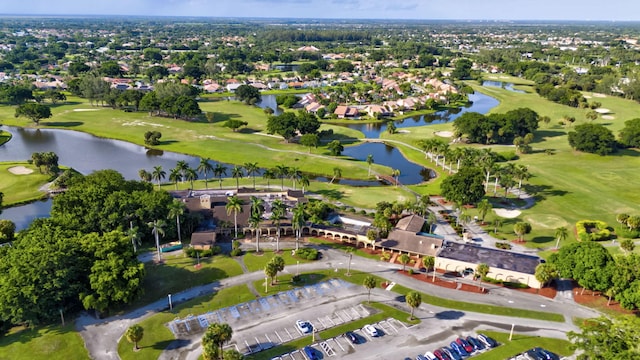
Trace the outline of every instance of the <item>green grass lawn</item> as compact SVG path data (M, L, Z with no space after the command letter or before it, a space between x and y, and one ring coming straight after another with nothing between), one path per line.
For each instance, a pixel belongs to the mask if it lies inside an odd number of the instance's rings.
M141 306L145 305L165 297L170 293L174 294L193 287L210 283L217 280L242 274L242 270L240 266L236 261L229 257L220 255L209 258L200 258L201 269L194 268L198 260L180 255L172 255L168 253L162 255L166 262L161 265L150 263L145 264L147 274L143 283L144 293L142 297L128 306L123 312L130 311Z
M24 360L39 359L66 360L73 359L90 359L89 355L85 347L82 339L78 332L76 332L72 323L67 323L66 327L54 326L41 327L33 329L27 329L8 334L0 338L0 359Z
M8 142L12 137L11 133L9 132L4 131L0 130L0 145L2 145Z
M573 352L570 348L571 343L567 340L552 338L547 338L522 334L514 334L512 340L509 342L509 333L496 332L492 331L480 331L484 334L493 338L501 344L500 346L484 353L474 356L473 359L483 360L506 359L519 354L535 347L540 347L555 353L561 357L573 354Z
M268 262L276 255L273 250L264 250L261 254L257 254L253 251L250 251L245 254L243 258L244 263L248 270L251 272L263 270ZM285 263L289 270L296 266L298 262L301 264L312 262L313 260L302 259L292 255L290 250L284 250L279 255L284 259Z
M164 349L175 339L171 331L164 325L177 317L183 318L190 314L201 314L218 309L230 306L235 304L249 301L255 298L246 285L241 285L222 289L215 294L196 298L173 307L173 311L165 311L154 315L140 322L139 325L143 327L144 331L144 336L138 347L142 348L137 352L133 352L133 346L123 337L118 344L118 354L122 360L127 360L134 359L139 360L143 359L154 360L158 358Z
M50 176L45 174L41 174L34 166L25 162L2 162L0 165L0 192L4 193L3 205L8 206L26 202L43 198L47 195L37 189L49 181ZM23 166L34 171L33 173L25 175L20 175L12 174L8 169L17 166Z
M340 243L334 242L320 238L310 238L309 242L329 247L335 249L346 251L349 250L349 251L354 250L353 254L363 257L375 260L380 260L379 255L373 255L366 252L359 248L357 250L352 244L344 243ZM345 257L347 254L345 251Z

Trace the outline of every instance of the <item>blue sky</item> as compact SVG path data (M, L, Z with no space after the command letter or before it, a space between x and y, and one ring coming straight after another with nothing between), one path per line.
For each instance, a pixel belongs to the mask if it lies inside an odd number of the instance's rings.
M244 17L335 18L416 19L458 19L499 20L605 20L631 21L640 20L640 2L636 0L456 0L449 1L445 0L96 0L92 1L82 0L4 0L0 12L6 14L51 14L132 15Z

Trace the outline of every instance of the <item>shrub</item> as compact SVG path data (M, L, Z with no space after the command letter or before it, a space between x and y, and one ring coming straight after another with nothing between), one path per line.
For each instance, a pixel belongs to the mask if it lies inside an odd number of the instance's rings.
M366 217L367 213L366 210L360 210L360 212L358 212L362 215L365 215Z
M414 274L414 270L412 269L408 269L408 273L409 275L413 275Z
M516 160L519 158L515 151L509 151L505 152L501 152L497 153L497 161L500 162L506 162L514 160Z
M618 237L630 239L635 239L640 237L640 230L636 229L630 230L627 226L621 225L619 225L615 227L615 232Z
M600 241L607 240L611 238L611 233L606 223L601 221L595 220L581 220L576 223L576 229L577 237L579 241Z
M317 260L318 258L318 250L313 248L301 248L296 251L296 256L303 259L312 260Z
M502 242L496 242L495 244L496 248L502 249L505 250L510 250L512 248L511 244Z
M302 278L298 275L294 275L292 278L292 282L296 283L300 281L301 279Z
M212 249L204 250L195 249L191 247L187 248L184 249L184 253L189 257L191 258L195 258L199 256L201 258L209 257L220 253L222 249L218 246L214 246Z
M387 252L383 252L381 258L381 259L385 261L389 261L391 258L391 253Z
M240 248L235 248L231 250L230 255L233 256L240 256L244 253L243 252Z

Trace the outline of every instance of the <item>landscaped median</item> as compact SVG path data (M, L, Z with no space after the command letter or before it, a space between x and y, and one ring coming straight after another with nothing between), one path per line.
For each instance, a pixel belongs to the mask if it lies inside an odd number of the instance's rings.
M489 351L473 357L474 360L508 359L537 346L543 348L561 356L568 356L574 353L570 348L571 344L569 341L560 339L539 337L522 334L514 334L512 340L509 340L509 334L500 332L488 331L479 331L489 336L498 341L501 345Z
M62 327L55 325L30 329L25 329L15 333L10 332L0 338L0 359L26 360L37 359L66 360L73 359L81 360L90 358L79 333L75 331L72 321L69 321L66 326Z

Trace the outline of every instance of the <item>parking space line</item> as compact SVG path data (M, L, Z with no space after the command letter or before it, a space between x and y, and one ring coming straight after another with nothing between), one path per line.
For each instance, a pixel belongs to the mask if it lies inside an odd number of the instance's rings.
M342 345L341 343L340 345L340 341L336 340L338 339L336 338L331 339L338 345L343 352L347 352L346 351Z
M353 318L348 314L346 310L342 310L343 313L348 320L349 321L351 321Z
M353 318L356 319L360 318L361 317L360 313L357 312L354 308L350 308L351 311L353 311L351 312L355 314Z
M290 339L293 339L293 337L290 333L286 327L285 330L289 336Z
M318 322L322 325L323 328L327 328L329 326L326 326L324 322L323 322L321 318L317 318Z
M284 342L282 338L276 330L274 330L275 333L278 338L279 338L280 342L281 343L283 343Z
M390 320L387 321L387 322L396 333L399 333L398 329L394 326Z
M251 347L247 341L245 339L244 342L245 343L249 354L252 354L253 352L253 351Z
M327 322L331 323L331 326L335 326L335 323L331 320L329 316L324 317L326 318Z
M263 348L260 341L257 337L254 337L254 338L256 341L256 347L258 352L263 350Z
M270 347L274 346L275 345L274 342L272 342L268 335L268 334L265 333L265 337L270 345Z

